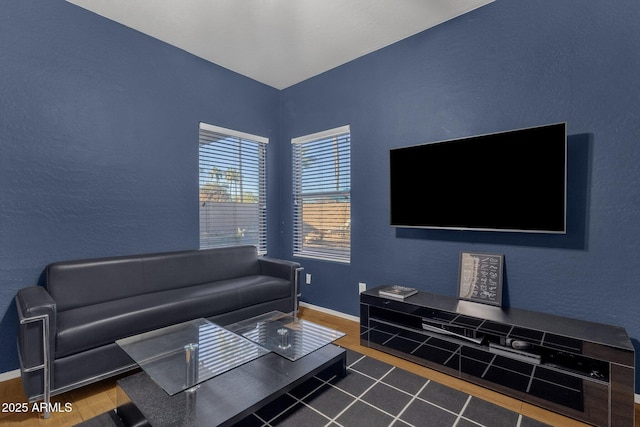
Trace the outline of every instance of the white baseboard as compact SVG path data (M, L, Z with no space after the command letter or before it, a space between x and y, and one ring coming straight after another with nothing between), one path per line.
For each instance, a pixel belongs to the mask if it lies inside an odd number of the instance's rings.
M329 314L349 320L354 321L359 323L360 319L359 317L347 314L337 311L318 306L303 302L300 302L300 306L306 307L317 311Z
M0 373L0 382L11 380L20 377L20 371L21 370L17 369L16 370Z

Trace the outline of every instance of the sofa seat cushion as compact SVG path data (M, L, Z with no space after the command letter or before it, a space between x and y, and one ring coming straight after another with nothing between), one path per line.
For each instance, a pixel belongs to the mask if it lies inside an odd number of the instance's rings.
M62 357L110 343L118 339L201 317L210 317L268 300L275 300L289 297L291 292L290 281L269 276L254 275L239 278L136 296L69 310L58 313L55 358Z

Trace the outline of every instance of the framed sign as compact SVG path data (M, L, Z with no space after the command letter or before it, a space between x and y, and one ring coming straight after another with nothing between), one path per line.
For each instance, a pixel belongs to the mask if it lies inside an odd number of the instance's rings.
M492 305L501 306L502 301L503 262L504 256L500 254L470 253L461 251L460 263L458 295L459 299L468 300Z

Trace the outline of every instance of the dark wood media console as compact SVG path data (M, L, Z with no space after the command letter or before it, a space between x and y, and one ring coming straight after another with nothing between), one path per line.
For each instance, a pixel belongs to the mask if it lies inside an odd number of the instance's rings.
M598 426L634 426L634 348L624 328L511 308L502 308L424 292L420 292L402 301L378 296L378 287L360 294L360 324L362 345L386 352L570 417Z

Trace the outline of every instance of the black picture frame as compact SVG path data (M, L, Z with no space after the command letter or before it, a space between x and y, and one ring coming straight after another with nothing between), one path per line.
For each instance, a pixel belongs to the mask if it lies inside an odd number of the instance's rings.
M502 306L502 295L504 254L481 253L461 252L460 257L458 292L458 299L498 306Z

